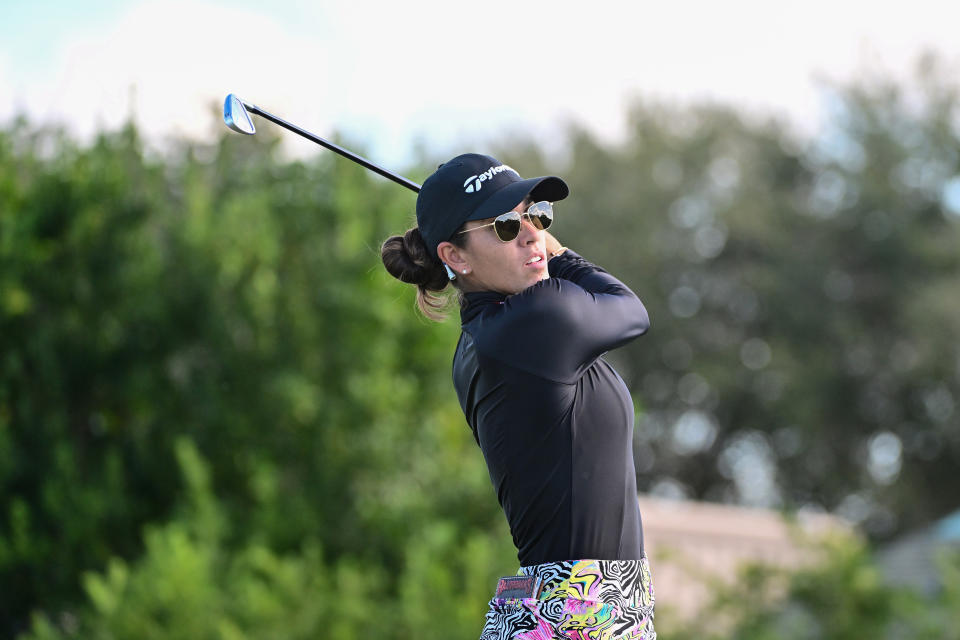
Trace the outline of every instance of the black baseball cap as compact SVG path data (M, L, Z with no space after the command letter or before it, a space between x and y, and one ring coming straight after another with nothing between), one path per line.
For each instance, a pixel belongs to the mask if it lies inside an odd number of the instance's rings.
M438 244L447 240L467 221L489 218L511 211L529 194L536 201L558 201L568 197L569 190L565 182L556 176L523 179L514 169L487 155L470 153L458 156L443 164L424 182L419 193L416 206L417 224L431 254L435 256Z

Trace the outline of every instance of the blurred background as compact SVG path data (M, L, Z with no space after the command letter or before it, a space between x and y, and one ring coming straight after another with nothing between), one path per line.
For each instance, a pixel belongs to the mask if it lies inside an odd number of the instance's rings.
M557 207L557 238L626 281L648 306L650 334L608 356L631 389L636 407L634 453L647 527L657 545L653 573L688 549L687 578L702 583L694 616L685 591L659 592L657 626L664 638L959 638L960 621L960 269L960 45L953 32L958 10L919 0L907 12L860 2L778 7L751 1L660 5L413 2L393 5L117 2L49 3L0 7L0 637L21 639L476 638L496 577L516 571L516 555L480 454L455 399L450 370L459 322L431 323L415 313L413 290L386 275L379 261L379 243L413 225L415 195L256 117L257 136L238 136L221 124L221 101L230 92L421 182L439 162L467 150L491 153L528 176L556 173L568 180L572 196ZM742 561L710 576L698 570L728 547ZM775 548L738 536L783 525ZM815 537L803 523L830 520Z

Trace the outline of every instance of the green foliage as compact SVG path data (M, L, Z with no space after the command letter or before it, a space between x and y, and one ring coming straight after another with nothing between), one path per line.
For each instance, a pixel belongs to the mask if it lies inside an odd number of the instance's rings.
M383 580L372 567L361 568L346 561L327 564L316 541L306 540L296 554L280 555L256 542L231 551L224 545L225 515L209 489L209 469L189 440L179 440L177 447L190 505L181 518L161 527L149 527L144 534L144 555L132 565L119 558L111 558L105 571L85 573L82 584L89 604L77 617L71 616L60 629L41 616L35 616L32 633L24 637L39 639L68 638L118 638L239 640L249 638L314 638L331 632L337 637L363 637L372 631L378 620L368 608L376 603Z
M413 291L388 277L379 262L379 243L413 224L413 195L329 153L307 163L277 157L278 133L266 127L254 139L225 133L210 145L187 145L162 157L147 151L132 125L80 147L63 134L18 120L0 132L0 586L0 636L63 637L296 637L341 624L329 637L475 637L495 576L515 569L513 550L478 448L464 422L449 380L458 323L432 324L415 315ZM570 170L514 139L497 155L530 175L554 171L567 177L573 195L558 207L557 237L630 283L652 312L651 334L611 356L634 394L640 419L635 448L641 490L672 487L695 497L838 508L880 538L957 508L951 487L960 455L956 418L960 401L958 267L960 165L956 89L934 63L926 63L911 88L876 79L832 90L832 130L806 145L789 137L778 122L756 123L722 107L670 108L637 102L625 142L607 146L575 128L569 132ZM902 619L883 613L901 606L852 552L804 592L798 576L790 595L842 633ZM957 620L954 613L917 606L917 637ZM751 626L769 630L783 615L758 612ZM959 580L948 571L944 602L955 603ZM767 577L758 572L747 596L763 590Z
M68 614L56 625L41 614L34 615L32 630L22 640L65 640L72 638L111 640L142 638L149 640L214 640L338 638L468 638L476 635L494 575L491 567L504 559L505 548L474 532L464 538L452 523L434 522L409 541L396 583L398 595L390 596L392 582L382 566L345 555L336 560L326 558L314 538L304 540L298 549L281 555L261 543L249 542L233 550L225 544L228 517L211 491L209 466L189 440L179 439L175 447L186 485L185 508L175 521L145 530L143 556L132 563L113 557L103 572L86 572L82 581L87 602L78 615Z
M172 533L141 537L143 527L171 520L183 505L185 485L178 468L178 438L187 434L209 464L207 483L220 505L199 511L232 523L217 541L227 551L255 543L280 554L296 552L309 539L319 540L333 564L350 557L356 572L373 565L383 572L385 592L396 592L407 543L438 518L475 533L504 528L482 462L450 390L449 359L458 333L455 323L437 327L415 316L412 294L378 267L380 241L411 223L412 198L355 166L325 158L315 163L280 163L272 154L277 138L240 139L226 135L211 147L188 147L162 163L145 153L134 128L103 135L89 148L79 149L62 136L18 123L0 137L0 299L5 300L0 330L0 583L18 585L0 601L0 635L11 636L38 605L53 613L77 600L81 573L151 553L144 544L152 539L161 549L193 549ZM502 572L515 563L501 555Z
M942 568L943 588L933 595L927 595L892 583L893 578L884 578L863 541L845 537L823 540L815 550L820 558L814 564L793 572L761 565L744 566L733 584L721 583L713 586L711 603L693 619L685 622L661 619L657 629L666 636L679 640L736 638L740 640L843 640L913 638L947 640L960 637L956 623L960 600L956 577L960 567L960 554L945 559Z
M960 351L956 342L960 318L960 135L957 85L947 66L921 59L915 80L901 85L879 75L852 86L825 88L824 99L830 113L822 136L799 141L782 122L754 120L721 105L681 109L637 102L630 111L628 140L607 146L586 132L572 132L569 170L545 163L535 149L504 149L505 160L530 172L557 171L570 178L571 198L557 205L556 237L585 255L602 257L603 266L632 286L650 310L650 334L612 355L642 410L635 450L641 491L659 490L665 482L691 497L791 508L804 505L843 512L879 540L957 509L956 495L945 491L960 460Z

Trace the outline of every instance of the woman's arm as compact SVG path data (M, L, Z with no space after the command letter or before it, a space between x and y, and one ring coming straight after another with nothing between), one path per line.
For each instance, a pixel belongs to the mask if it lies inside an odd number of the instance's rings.
M514 296L508 297L505 303L509 323L500 334L505 340L489 344L498 357L537 374L556 380L565 381L577 376L604 352L617 347L645 333L649 327L649 318L642 302L625 284L571 250L559 251L564 248L555 240L548 240L548 248L559 254L549 260L550 277Z

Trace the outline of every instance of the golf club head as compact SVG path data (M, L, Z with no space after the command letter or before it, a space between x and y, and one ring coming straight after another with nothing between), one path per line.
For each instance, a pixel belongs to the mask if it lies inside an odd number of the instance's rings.
M253 135L256 131L255 127L242 101L236 95L231 93L226 98L224 105L224 122L231 130L248 135Z

